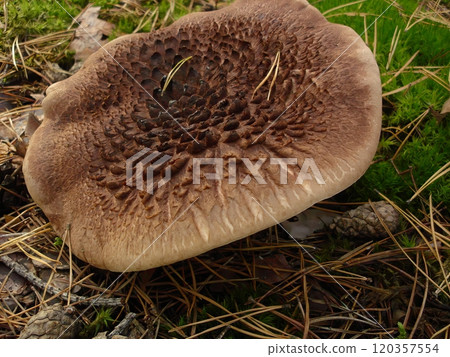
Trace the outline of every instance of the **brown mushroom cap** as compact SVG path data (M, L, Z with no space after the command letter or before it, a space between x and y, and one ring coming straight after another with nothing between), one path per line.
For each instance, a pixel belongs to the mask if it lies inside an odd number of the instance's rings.
M304 0L258 1L239 1L220 11L187 15L169 27L151 33L123 36L92 55L76 75L49 87L44 104L45 119L33 136L24 163L24 174L30 194L45 213L60 235L69 227L72 250L78 257L98 267L116 271L148 269L182 260L249 235L295 215L321 200L336 194L356 181L367 169L376 150L381 128L381 88L378 68L370 50L352 29L327 22L321 14ZM159 180L170 166L173 178L151 194L126 185L125 161L144 148L171 156L154 178ZM198 186L192 183L193 157L225 159L224 180L202 180ZM306 180L300 185L295 182L305 158L313 158L325 182ZM241 158L247 158L254 163L259 159L267 159L259 171L267 184L259 184L254 178L247 184L241 184L249 172ZM298 166L289 166L287 186L280 183L280 167L269 163L270 157L298 159ZM267 97L272 78L258 90L252 100L253 92L270 70L279 50L280 56L279 70L268 101ZM166 76L182 58L193 57L181 66L164 93L161 89ZM237 184L229 183L227 162L232 158L237 159ZM168 112L161 108L149 95L153 96ZM205 165L202 172L213 169Z

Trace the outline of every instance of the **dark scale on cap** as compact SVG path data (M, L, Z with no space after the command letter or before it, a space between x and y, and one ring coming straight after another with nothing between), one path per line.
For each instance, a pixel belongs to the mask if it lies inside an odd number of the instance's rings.
M173 36L173 31L163 30L140 41L138 47L134 47L129 51L116 51L115 57L131 75L139 79L139 86L124 72L120 78L122 91L117 93L118 99L111 98L105 103L129 100L132 104L120 116L112 117L104 128L104 140L113 143L113 147L128 156L145 148L175 157L185 152L197 156L207 156L207 150L212 152L224 145L233 145L241 149L264 144L268 136L277 142L291 142L286 137L301 141L308 129L305 123L310 123L311 130L326 135L326 126L319 130L315 126L319 119L314 113L324 114L326 110L320 103L317 108L316 88L311 88L312 93L301 99L300 103L284 112L293 91L311 85L311 78L304 74L314 67L312 60L321 46L312 36L306 43L298 42L295 36L289 36L286 42L278 41L273 45L270 39L284 35L285 28L273 25L263 31L272 35L261 37L262 26L257 18L243 17L239 19L228 18L226 27L206 20L201 24L186 24L178 29L177 36ZM280 51L279 71L268 99L269 85L264 85L254 94L254 90L267 74L278 51ZM191 57L178 70L165 88L170 71L184 58ZM116 156L107 151L103 157L109 161ZM114 126L124 127L116 136ZM183 169L178 163L174 175ZM107 70L98 76L109 76ZM306 118L303 114L306 107L309 114ZM291 76L293 63L297 68ZM299 53L303 61L297 64ZM127 62L127 58L133 58L133 62ZM113 176L121 175L110 171ZM211 35L212 27L216 32Z

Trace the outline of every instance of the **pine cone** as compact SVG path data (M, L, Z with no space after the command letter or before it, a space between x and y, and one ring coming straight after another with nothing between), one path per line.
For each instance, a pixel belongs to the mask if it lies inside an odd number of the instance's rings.
M30 319L25 327L22 331L19 337L21 339L46 339L69 338L76 338L81 328L81 321L76 319L77 317L73 308L65 308L60 304L54 304L43 309Z
M376 214L372 209L371 204L365 204L355 209L345 212L342 216L335 218L329 227L338 233L346 236L355 237L376 238L386 236L387 232L383 227ZM399 214L391 205L384 201L380 201L378 202L374 202L373 205L378 213L392 233L396 232L398 228L400 218Z

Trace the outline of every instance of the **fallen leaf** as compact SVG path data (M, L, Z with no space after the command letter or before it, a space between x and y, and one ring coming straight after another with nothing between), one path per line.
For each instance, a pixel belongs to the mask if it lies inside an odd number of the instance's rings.
M58 289L63 290L64 290L69 287L70 279L68 270L67 272L58 272L54 273L49 285ZM38 274L41 279L47 282L50 278L52 272L51 269L41 269ZM72 293L76 293L80 291L81 287L77 285L75 285L72 289Z
M0 122L0 140L12 141L18 137L21 137L25 132L29 116L31 114L35 115L38 119L42 120L43 112L42 108L39 109L28 111L22 114L15 116L17 114L13 113L10 117L7 117Z
M75 51L75 61L83 61L107 42L104 38L110 35L114 27L114 25L106 21L98 19L101 7L89 7L78 17L77 21L79 25L75 32L75 36L69 48Z
M2 93L0 93L0 112L10 110L14 107L13 106L10 101L11 98L7 95Z
M260 280L270 284L275 284L284 280L288 277L291 273L285 270L292 270L292 268L287 261L285 255L281 254L277 254L264 257L259 257L257 264L256 273L256 277Z
M443 105L442 107L441 114L445 114L450 113L450 97Z
M3 288L0 292L0 297L4 298L9 296L8 291L13 295L17 295L23 293L28 284L26 280L14 272L10 273L11 269L0 263L0 286L4 285ZM6 283L4 282L7 277Z

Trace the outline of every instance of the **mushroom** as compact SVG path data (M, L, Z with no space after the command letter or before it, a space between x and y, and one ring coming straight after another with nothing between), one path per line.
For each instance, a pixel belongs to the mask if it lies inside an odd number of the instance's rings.
M329 22L305 0L238 0L233 5L218 11L186 15L170 26L151 33L123 36L111 42L89 57L80 71L70 78L49 87L43 105L45 118L31 139L23 169L27 186L32 197L45 213L58 234L66 233L74 254L94 266L115 271L143 270L183 260L255 233L301 212L317 202L334 195L354 183L368 168L376 150L381 128L381 88L378 68L370 50L352 29Z

